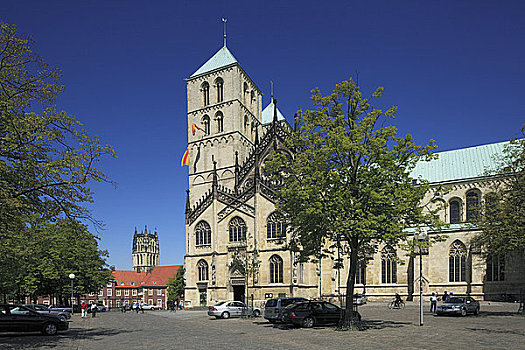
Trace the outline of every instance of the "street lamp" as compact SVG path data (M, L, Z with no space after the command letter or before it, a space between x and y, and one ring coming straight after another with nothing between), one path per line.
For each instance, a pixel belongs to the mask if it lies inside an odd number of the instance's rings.
M73 304L74 300L73 285L74 277L75 279L75 274L72 273L68 275L71 280L71 299L72 315L74 312Z
M419 244L420 266L419 265L420 270L420 274L419 278L420 286L420 326L423 326L423 285L422 264L422 254L423 246L422 248L423 243L427 240L427 229L428 228L424 227L421 232L417 235L417 239Z

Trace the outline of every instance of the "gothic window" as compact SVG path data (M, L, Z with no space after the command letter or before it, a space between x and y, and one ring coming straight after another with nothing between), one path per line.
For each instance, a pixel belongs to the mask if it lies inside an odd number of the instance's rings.
M201 122L203 126L204 130L204 132L206 135L210 135L210 117L208 115L204 115Z
M210 86L208 82L204 82L201 86L201 90L203 98L203 105L205 106L209 105L209 92Z
M196 242L196 246L207 246L211 245L211 230L210 226L207 222L203 221L201 221L196 225L195 230Z
M364 260L360 261L359 260L356 272L355 281L356 284L361 284L365 285L366 283L366 261L362 261Z
M467 252L466 247L461 241L457 240L451 244L449 252L449 282L462 282L466 281L466 260Z
M281 238L286 237L286 226L283 216L275 212L268 217L267 222L267 239L277 239Z
M504 274L505 266L505 255L488 255L486 263L486 281L505 281L505 272Z
M215 83L217 91L217 103L222 102L224 98L223 97L223 90L224 82L222 78L217 78L215 81Z
M251 101L250 101L252 105L255 103L255 98L256 100L255 96L255 92L252 90L250 95L251 99Z
M466 219L467 221L476 220L478 217L479 205L479 194L475 191L469 191L466 196Z
M229 241L232 242L241 242L246 240L246 231L247 229L246 224L243 219L239 217L235 217L230 221L229 226Z
M282 258L277 255L273 255L270 259L270 283L283 283L283 262Z
M381 269L382 283L393 283L393 284L397 283L397 270L396 253L393 247L388 245L383 248L381 255Z
M208 281L208 263L204 260L200 260L197 265L198 271L198 280L201 281Z
M247 100L247 98L249 94L248 90L249 88L247 83L246 82L244 83L243 92L244 92L243 97L244 101L243 101L246 106Z
M459 200L458 199L454 199L449 202L450 219L450 223L457 223L461 222L461 205Z
M223 113L220 111L218 111L215 116L215 117L217 124L217 132L219 133L223 132L223 118L224 120Z

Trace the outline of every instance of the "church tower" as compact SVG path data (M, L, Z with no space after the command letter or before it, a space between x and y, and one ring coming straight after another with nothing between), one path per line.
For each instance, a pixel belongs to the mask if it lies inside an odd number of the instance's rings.
M189 163L189 197L191 204L205 195L213 181L213 170L215 165L218 185L233 188L235 179L235 165L236 159L243 160L247 157L254 146L257 130L261 125L260 116L262 112L262 93L248 75L239 64L226 45L226 39L223 47L217 52L187 79L187 108Z
M159 247L159 242L156 228L154 233L148 233L146 225L144 232L143 230L139 235L135 227L134 237L133 235L132 260L133 270L137 272L141 272L143 271L147 273L152 271L153 267L158 266L160 262Z

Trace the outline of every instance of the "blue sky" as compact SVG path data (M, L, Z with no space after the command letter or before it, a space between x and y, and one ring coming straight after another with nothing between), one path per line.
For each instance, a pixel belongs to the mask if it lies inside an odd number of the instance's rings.
M290 120L296 110L310 108L310 90L317 86L326 94L339 82L359 72L359 82L365 93L384 85L385 93L378 106L399 105L398 116L393 122L402 134L410 133L420 145L434 138L440 151L501 141L520 136L519 130L525 119L525 2L521 1L293 1L40 1L2 0L0 20L17 25L21 32L32 34L36 41L35 52L63 70L65 91L58 100L59 107L78 117L89 131L115 147L119 159L106 159L98 165L119 185L95 184L94 215L106 223L106 229L100 233L102 247L110 252L109 263L119 269L131 269L131 242L134 228L158 229L162 265L182 264L185 251L185 191L188 187L187 168L180 168L180 159L186 148L186 95L185 80L222 46L222 16L228 19L228 48L264 94L265 107L270 98L270 79L274 82L280 110Z

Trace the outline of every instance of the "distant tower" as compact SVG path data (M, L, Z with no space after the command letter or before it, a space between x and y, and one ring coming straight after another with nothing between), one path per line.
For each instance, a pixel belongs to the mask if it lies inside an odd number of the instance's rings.
M156 227L153 234L147 232L147 225L144 231L139 234L138 235L136 227L133 238L132 257L133 270L137 272L143 271L147 273L152 271L153 267L158 266L160 262L159 247L159 242Z

